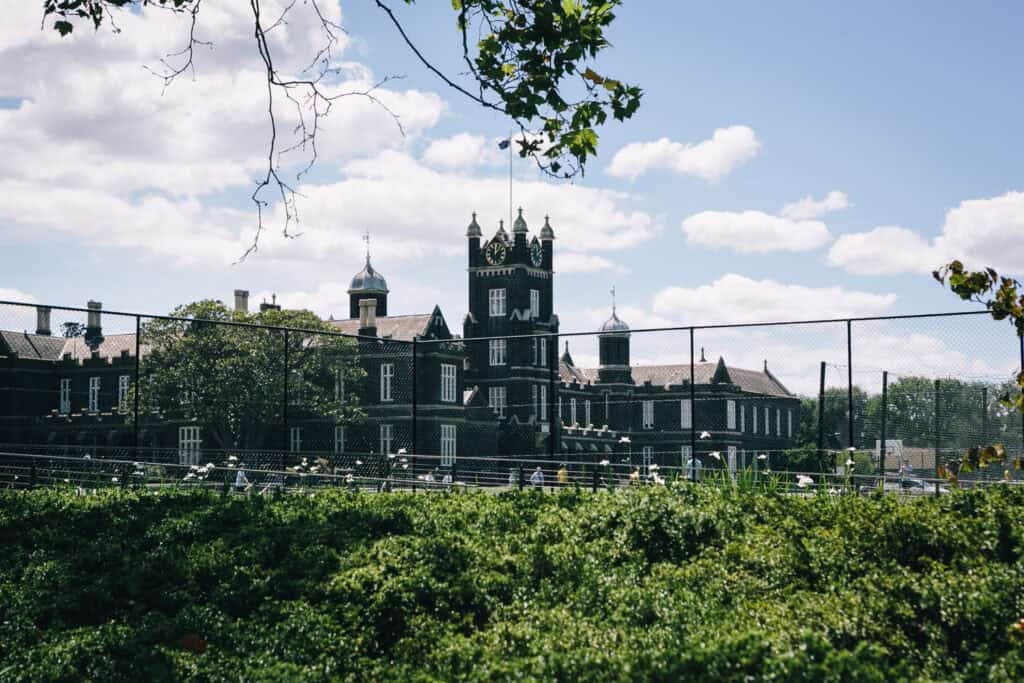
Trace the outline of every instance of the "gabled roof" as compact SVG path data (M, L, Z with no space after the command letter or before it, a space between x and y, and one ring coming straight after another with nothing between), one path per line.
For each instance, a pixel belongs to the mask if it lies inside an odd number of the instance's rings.
M67 339L45 335L30 334L26 332L6 331L0 330L0 350L6 353L13 352L21 358L54 361L60 358L62 350Z
M792 397L791 393L770 372L749 370L740 368L728 368L727 374L732 383L737 385L743 392L782 397ZM649 382L654 386L666 387L683 385L690 381L690 364L679 365L635 366L630 368L634 384L641 385ZM577 382L581 384L588 382L596 382L598 378L598 368L577 368L560 363L560 377L563 382ZM706 363L694 364L694 379L696 385L712 385L718 363Z
M451 335L443 315L436 305L434 311L426 314L420 314L376 317L377 336L381 338L403 341L411 341L415 338L450 339ZM331 325L344 334L358 335L360 327L360 321L356 319L328 321Z

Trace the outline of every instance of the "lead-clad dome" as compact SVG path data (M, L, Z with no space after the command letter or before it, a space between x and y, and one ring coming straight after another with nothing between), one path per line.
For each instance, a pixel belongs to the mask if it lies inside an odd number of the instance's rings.
M625 322L618 318L617 313L613 310L611 317L603 323L600 329L600 333L616 333L629 332L629 327Z
M369 255L367 255L365 267L352 278L348 293L363 292L373 292L388 293L388 288L387 283L384 277L372 267Z

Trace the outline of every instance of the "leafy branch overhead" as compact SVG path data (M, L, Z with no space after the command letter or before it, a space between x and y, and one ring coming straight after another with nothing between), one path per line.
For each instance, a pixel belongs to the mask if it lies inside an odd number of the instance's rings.
M631 118L640 106L642 89L602 73L594 61L610 43L606 34L622 0L451 0L467 73L451 76L435 65L408 34L398 14L383 0L372 1L387 17L418 61L449 87L484 108L506 115L518 130L515 139L520 157L534 159L543 173L566 180L585 173L587 161L598 152L598 128L610 119L621 121ZM259 212L256 236L246 255L256 250L263 227L264 190L271 187L279 197L285 214L284 235L291 238L290 223L298 221L295 185L317 160L317 135L334 102L343 97L362 97L385 109L402 132L400 119L374 93L388 78L369 88L340 93L329 89L327 79L342 72L333 52L343 28L328 17L326 0L306 0L300 9L294 0L283 2L278 14L268 16L270 0L249 0L256 47L266 72L270 137L266 169L252 196ZM43 0L44 21L64 37L84 23L97 30L106 20L117 31L115 11L163 10L187 16L191 23L181 51L162 59L163 72L157 72L167 86L184 72L193 70L193 47L210 44L195 37L202 0ZM292 76L279 71L267 32L286 24L289 12L313 11L324 41L303 72ZM293 143L280 140L275 117L275 93L294 107L298 122ZM289 179L281 155L297 151L307 154L307 162ZM399 4L414 5L416 0L396 0Z

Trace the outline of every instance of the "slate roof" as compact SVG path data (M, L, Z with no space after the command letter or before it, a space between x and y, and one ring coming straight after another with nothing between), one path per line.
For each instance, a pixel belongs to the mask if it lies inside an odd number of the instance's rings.
M376 322L377 336L402 341L412 341L414 337L426 335L433 316L432 313L423 314L377 317ZM332 320L328 322L342 333L354 335L358 334L361 322L357 319Z
M60 361L65 354L70 354L73 360L82 360L90 358L93 350L82 337L69 338L0 330L0 337L6 347L17 353L20 358L48 361ZM120 357L125 350L129 356L134 356L135 348L135 333L106 335L96 349L102 358ZM140 350L144 356L149 350L147 345L143 345Z
M745 392L782 397L794 396L769 371L757 371L732 367L728 367L728 373L733 383ZM630 368L634 384L641 385L649 381L652 385L664 387L681 385L687 383L690 377L690 367L687 363L678 365L636 366ZM583 384L587 382L596 382L598 378L598 368L578 368L560 363L560 377L563 382L577 382ZM694 378L696 386L710 384L718 363L695 363L694 370Z

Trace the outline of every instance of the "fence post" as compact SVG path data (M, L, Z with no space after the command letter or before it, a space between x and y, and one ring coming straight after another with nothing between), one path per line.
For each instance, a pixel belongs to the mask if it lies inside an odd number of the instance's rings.
M518 467L518 489L522 490L524 486L524 476L523 467L521 462Z
M689 469L691 482L696 482L697 478L696 425L695 386L694 332L694 327L689 327L690 365L689 371L690 381L689 393L690 401L690 457Z
M592 492L595 493L597 492L599 479L597 465L594 465L592 475Z
M825 449L824 442L824 414L825 392L826 370L826 361L821 361L820 366L819 391L818 406L818 433L817 442L819 459L823 457Z
M36 456L31 456L30 465L29 488L30 490L36 488L37 479Z
M558 340L556 336L552 335L550 341L548 352L549 376L548 407L549 417L548 421L549 427L548 452L549 460L554 460L556 434L555 429L555 393L560 361L560 357L558 351Z
M283 359L283 395L282 418L283 431L282 436L282 448L279 467L279 470L283 473L285 469L285 460L290 444L289 417L289 330L285 329L283 333L284 348Z
M937 467L940 463L941 438L940 433L941 428L940 405L940 380L935 378L934 385L934 428L935 458L935 464Z
M411 449L413 453L417 452L418 435L417 431L418 427L418 403L417 380L418 371L417 360L417 341L414 335L412 342L412 373L411 390L412 394L411 401Z
M139 395L141 390L140 371L140 348L141 326L141 316L136 315L135 354L135 362L134 366L135 380L135 389L133 393L133 437L134 459L139 460L140 437L139 414Z
M888 372L883 370L882 381L882 401L881 424L880 458L879 463L879 473L884 484L885 468L885 462L887 451L886 441L887 437L887 409L888 411L887 398Z
M854 416L853 395L852 362L852 321L847 319L847 357L848 379L847 397L848 401L848 447L852 449L855 445L854 440Z
M988 397L988 387L982 387L982 420L981 422L982 426L981 431L982 433L981 444L984 445L988 443L988 413L987 409Z

